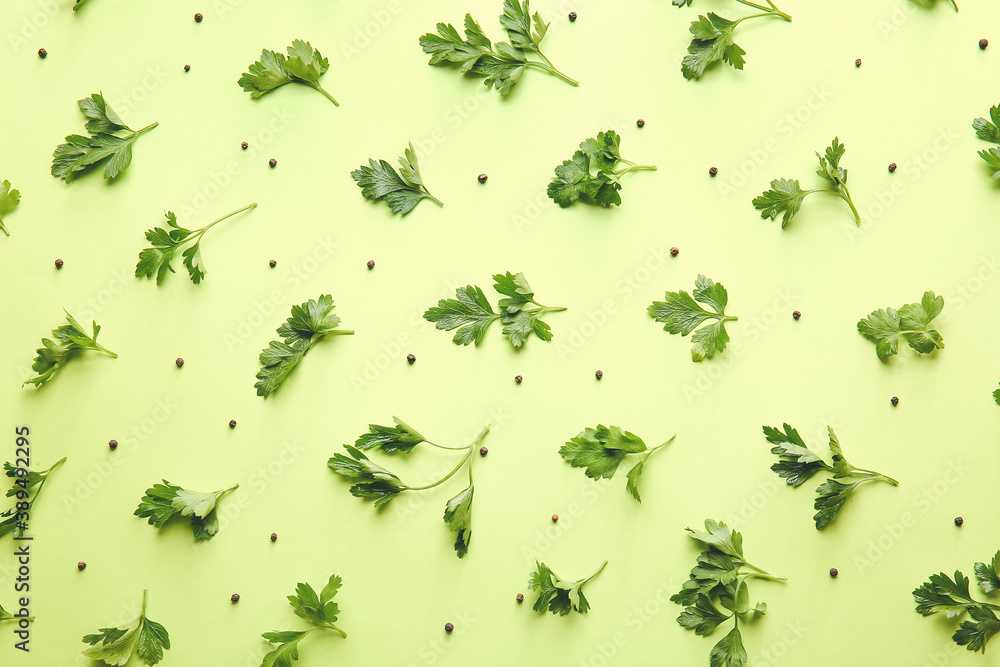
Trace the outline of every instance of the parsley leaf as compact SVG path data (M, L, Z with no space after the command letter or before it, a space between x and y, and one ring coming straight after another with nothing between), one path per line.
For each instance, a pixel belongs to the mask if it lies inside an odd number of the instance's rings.
M88 1L89 0L75 0L75 2L73 6L73 12L77 11L85 5Z
M0 622L7 621L15 621L20 619L12 614L8 612L0 604ZM31 618L27 620L34 620Z
M423 183L419 170L415 151L412 141L399 159L401 176L386 160L369 159L369 166L362 165L351 173L365 199L373 201L385 201L393 213L407 214L423 199L428 198L443 207L442 202L431 195Z
M744 20L766 17L775 17L790 22L792 17L777 9L771 0L766 0L769 7L739 0L737 1L763 11L763 13L746 16L733 21L709 12L708 16L701 15L692 23L689 30L693 37L686 56L682 59L681 70L684 77L689 80L697 80L703 76L707 68L719 62L724 62L739 70L743 69L745 62L743 57L747 52L734 42L734 30ZM674 0L673 4L679 7L691 5L691 0Z
M457 329L453 337L453 342L458 345L481 344L491 323L499 320L502 325L502 334L507 337L515 348L520 348L532 333L544 341L551 341L552 335L550 326L540 319L545 313L564 311L564 307L547 307L535 300L533 291L522 273L512 274L508 271L504 274L494 274L494 289L504 297L498 303L500 313L495 312L481 288L471 285L456 289L456 299L443 299L424 313L423 318L434 323L437 329L448 331ZM538 308L528 308L533 304Z
M6 476L14 479L10 488L6 493L6 497L15 499L13 506L0 513L0 539L9 533L17 540L27 532L31 511L49 475L66 461L64 457L45 470L38 472L23 468L16 467L8 462L4 464L4 471ZM19 509L19 504L27 502L27 509Z
M716 321L698 330L692 337L692 360L698 362L711 357L724 351L730 339L725 327L726 322L739 320L734 316L727 316L724 311L728 303L728 294L725 287L700 274L696 280L693 299L686 291L665 292L665 301L654 301L647 309L649 313L656 321L664 324L664 328L668 333L686 336L708 320ZM698 303L704 304L713 310L705 310Z
M59 145L53 153L52 175L69 183L88 168L107 159L104 169L104 178L110 182L126 170L131 162L133 145L138 137L156 127L155 123L136 131L126 126L106 102L101 94L97 93L78 101L78 106L87 118L86 129L92 136L70 135L66 137L67 143Z
M437 66L457 66L462 74L484 77L487 88L494 88L503 96L509 95L526 69L532 67L552 74L575 86L580 84L556 69L542 53L539 46L547 31L548 25L537 11L530 19L529 0L504 0L503 13L499 20L512 41L493 44L470 14L466 14L464 28L465 40L454 26L441 22L436 25L437 34L427 33L418 40L424 52L430 55L429 64ZM529 54L536 54L541 60L529 60Z
M10 236L9 232L3 222L4 216L12 212L20 203L20 192L16 189L12 189L9 181L5 179L0 184L0 229L5 235Z
M162 625L146 618L147 591L144 591L142 609L138 618L131 622L118 627L100 628L97 634L91 634L84 636L82 641L92 646L83 651L83 655L95 660L100 660L109 665L126 665L133 652L147 665L156 665L162 658L164 649L170 649L170 643L168 633Z
M243 73L237 83L241 86L244 91L249 92L252 99L257 99L277 88L289 83L299 83L309 86L321 93L337 106L340 104L319 84L319 79L329 68L329 61L307 42L297 39L286 49L289 56L266 49L262 50L261 59L251 64L247 72Z
M673 436L663 444L650 448L637 436L616 426L607 427L599 425L595 428L587 428L562 446L559 451L563 459L573 467L585 468L585 474L592 479L611 478L625 457L630 454L637 454L637 462L627 474L627 482L626 489L637 501L641 502L637 485L647 459L657 450L671 443L677 436Z
M766 604L761 602L751 607L747 580L757 578L773 581L785 581L784 577L776 577L746 561L743 555L742 538L741 534L728 528L725 523L712 520L705 520L705 531L687 529L690 536L706 545L707 549L699 555L697 563L681 590L670 599L685 608L677 618L677 623L701 636L709 636L724 622L733 619L734 629L715 645L710 654L710 664L714 667L743 667L747 662L747 655L739 629L739 623L766 613Z
M55 341L42 337L42 347L36 350L37 355L31 368L39 375L26 381L21 386L29 384L40 386L47 382L70 360L76 356L78 351L91 350L100 351L113 358L117 358L117 354L108 350L97 343L96 339L101 327L92 321L92 335L88 335L80 324L65 310L68 323L51 331Z
M287 598L296 615L312 624L312 627L304 631L279 631L264 633L263 638L277 646L264 657L260 667L291 667L291 662L298 659L298 643L313 630L323 627L334 631L346 639L347 634L335 624L338 619L339 605L332 601L343 584L339 575L332 575L326 585L318 595L309 583L299 583L294 594Z
M922 354L928 354L937 349L944 348L943 338L938 331L929 328L931 323L943 310L944 299L930 291L924 293L920 303L906 304L897 311L892 308L881 309L874 311L857 323L858 332L876 344L876 352L879 359L884 362L897 353L900 338L904 337L911 348Z
M567 207L578 201L604 206L621 205L621 198L619 192L621 188L620 177L631 171L640 170L657 170L655 166L637 164L620 156L620 137L612 130L599 133L596 138L584 140L571 158L555 168L555 176L548 186L547 195L563 208ZM615 172L615 167L620 163L628 166ZM597 170L597 174L591 174L591 167Z
M819 471L831 472L833 479L828 479L816 489L817 497L813 505L817 511L814 517L817 530L823 530L833 523L858 486L867 482L882 481L898 487L898 481L874 471L854 467L844 458L841 445L832 427L828 427L829 445L832 456L832 464L828 464L805 445L797 431L786 423L783 431L773 427L763 426L764 437L773 445L771 452L779 456L779 461L771 466L772 470L785 480L788 485L798 487ZM836 480L850 478L856 480L846 483Z
M528 586L529 590L538 591L538 596L532 608L537 612L543 613L547 610L553 614L567 615L573 610L586 615L591 607L582 590L583 586L595 578L607 566L607 560L589 577L575 581L567 581L562 579L557 575L545 564L536 560L536 570L530 574Z
M451 531L456 534L455 549L460 559L467 554L471 540L471 510L474 492L472 473L472 454L489 432L489 426L484 427L476 439L469 445L458 447L443 446L428 440L394 416L396 427L369 425L369 432L361 435L356 441L356 446L343 445L349 456L338 453L328 460L328 466L343 479L354 482L349 491L352 495L372 502L376 509L383 507L403 492L428 490L443 484L468 464L469 486L445 503L444 521ZM440 449L463 452L462 458L454 468L440 479L427 485L415 487L406 484L396 475L371 461L362 453L362 449L380 449L386 453L393 454L397 453L408 454L421 442Z
M216 511L218 502L227 494L237 489L239 484L224 490L206 493L189 491L163 480L163 484L157 484L147 489L133 515L139 517L148 518L148 524L160 529L173 515L190 516L195 539L199 541L211 539L219 531L219 523Z
M910 0L913 2L924 8L932 8L936 4L936 0ZM955 0L949 0L953 6L956 13L959 11Z
M255 385L258 396L267 397L278 389L311 348L326 336L337 335L352 335L354 331L337 329L340 323L340 318L332 312L335 307L331 295L321 295L319 300L310 300L300 305L293 306L290 318L276 330L284 341L273 341L260 353L259 360L262 366L256 376L258 381Z
M161 285L168 272L175 272L170 262L177 249L193 240L194 244L183 251L183 261L194 284L199 285L206 273L202 266L200 247L201 238L212 226L236 214L255 208L257 204L253 203L221 218L198 230L190 230L180 227L177 223L176 215L170 211L166 211L167 229L156 227L146 231L145 236L152 247L141 250L135 272L135 277L150 278L156 275L156 284Z
M979 587L986 593L994 593L1000 590L1000 550L995 555L990 563L976 562L974 567Z
M976 131L976 136L981 139L996 144L1000 144L1000 107L994 105L990 110L990 120L980 117L973 120L973 126ZM992 171L991 179L1000 179L1000 146L985 150L981 150L977 153L989 166Z
M784 229L793 217L799 212L803 200L807 195L818 192L826 192L836 195L848 203L854 215L857 226L861 225L860 215L853 202L847 186L847 170L840 167L840 160L846 151L844 146L836 136L830 147L826 148L825 155L816 154L820 166L817 174L830 184L829 189L801 190L798 180L776 179L771 182L771 189L754 198L752 202L755 209L761 212L761 218L775 220L780 213L782 216L782 229Z
M961 622L952 638L959 646L966 646L969 651L985 653L986 643L1000 631L1000 620L995 613L1000 610L1000 605L975 601L970 592L970 580L956 569L953 579L943 572L930 575L929 580L913 591L917 612L924 616L929 616L944 611L949 619L959 617L967 611L971 619ZM994 587L997 576L998 553L989 567L981 563L976 563L976 572L980 587L987 591Z

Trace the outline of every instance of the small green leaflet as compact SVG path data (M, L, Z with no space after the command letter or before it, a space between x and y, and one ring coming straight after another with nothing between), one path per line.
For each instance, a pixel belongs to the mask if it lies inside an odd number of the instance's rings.
M846 149L836 136L830 147L826 148L824 156L816 153L819 163L817 174L828 182L830 187L826 189L802 190L797 180L777 179L771 181L771 190L766 191L751 201L754 208L761 212L761 218L775 220L778 215L782 215L782 230L801 209L802 202L807 195L818 192L825 192L833 194L844 200L852 210L857 226L861 225L860 215L853 202L847 186L848 171L840 166L840 161Z
M529 577L528 589L538 592L538 596L532 608L537 612L543 613L547 610L553 614L564 616L575 610L582 614L587 614L590 608L589 603L583 592L583 586L595 578L607 566L607 560L590 576L577 581L567 581L562 579L557 575L545 564L536 560L536 567Z
M387 454L400 453L407 454L418 444L428 441L421 434L394 415L393 420L395 424L393 427L369 424L369 432L358 437L354 446L359 450L366 450L377 448Z
M8 612L0 604L0 622L18 620L18 617L16 617L12 614ZM27 620L34 620L32 618Z
M993 391L993 397L995 401L999 406L1000 404L1000 389L998 389Z
M85 127L92 136L71 135L66 137L67 143L59 145L53 152L52 175L69 183L92 166L106 160L103 177L110 182L124 172L131 163L133 146L138 137L156 127L157 122L136 131L126 126L106 102L101 94L97 93L78 101L78 106L88 120Z
M910 0L914 3L924 8L931 8L935 6L937 0ZM955 0L949 0L953 6L956 13L959 11Z
M973 126L976 131L976 136L981 139L996 144L1000 144L1000 107L993 105L990 110L990 120L980 117L973 120ZM990 168L992 179L1000 179L1000 146L977 152Z
M520 348L532 333L544 341L551 341L552 335L550 326L540 319L545 313L564 311L563 307L547 307L536 301L533 292L523 273L513 274L509 272L494 275L494 289L504 297L499 300L499 313L494 310L480 287L471 285L456 289L456 299L443 299L424 313L424 319L435 324L437 329L449 331L457 329L452 340L457 345L481 344L491 323L501 321L503 334L515 348ZM538 307L529 308L532 304Z
M874 481L882 481L898 487L896 480L876 472L854 467L844 458L841 445L832 427L828 427L829 443L832 463L829 464L807 447L796 429L785 423L782 429L764 426L763 432L767 440L773 445L771 452L779 457L779 461L771 466L771 470L785 480L788 485L798 487L820 471L831 473L833 478L825 481L816 489L817 497L813 505L817 511L814 517L817 530L824 530L836 520L844 506L859 485ZM836 481L844 478L853 478L850 483Z
M766 12L743 17L733 21L712 13L701 15L691 25L689 29L692 36L687 55L682 59L681 70L684 77L689 80L701 79L707 69L716 63L724 62L739 70L744 68L746 51L734 42L734 31L743 20L766 17L775 17L790 22L792 17L777 9L771 1L766 0L770 8L752 4L751 6ZM691 5L692 0L673 0L674 5L680 7Z
M607 427L599 425L595 428L587 428L562 446L558 452L565 461L574 467L585 468L585 474L592 479L611 478L627 455L637 454L637 461L628 473L626 489L637 501L641 502L637 484L644 469L644 465L652 453L673 441L675 436L658 446L650 448L637 436L616 426Z
M691 537L703 543L708 548L699 555L697 564L679 592L671 597L671 601L683 606L683 611L676 619L679 625L701 636L711 635L722 624L732 619L735 627L714 646L710 654L710 666L715 667L744 667L748 659L738 624L765 614L767 607L762 601L751 607L747 580L757 578L772 581L785 581L784 577L776 577L749 563L744 559L741 534L728 528L725 523L712 520L705 520L705 531L686 529Z
M195 539L199 541L211 539L219 531L219 522L216 510L218 502L226 495L238 488L238 484L224 490L206 493L186 490L163 479L163 484L157 484L147 489L134 513L137 517L148 518L148 524L160 529L175 513L185 517L190 516Z
M318 596L309 583L299 583L294 594L287 598L296 615L310 623L312 627L304 631L275 631L262 634L263 638L277 646L264 656L261 667L291 667L292 661L298 659L298 644L304 637L317 628L326 628L334 631L346 639L346 633L335 624L338 619L339 605L332 601L343 584L339 575L332 575Z
M407 214L423 199L429 199L443 207L442 202L431 195L424 185L420 174L415 150L411 141L403 156L399 158L400 174L385 160L376 161L370 158L368 167L363 165L350 173L361 190L364 198L373 201L384 201L394 213Z
M455 549L459 558L467 554L472 533L471 524L471 509L474 491L474 487L470 482L469 486L447 502L444 514L444 521L452 531L456 533Z
M359 449L344 444L345 449L349 455L335 454L328 462L328 466L337 474L346 480L362 480L353 484L350 489L351 495L371 501L377 509L387 504L399 493L408 489L396 475L370 461Z
M642 170L657 170L653 165L640 165L620 157L620 137L612 130L599 132L598 137L584 140L571 158L555 168L555 175L547 189L547 195L563 208L579 201L604 206L620 205L621 176L631 171ZM619 163L627 165L623 170L614 170ZM592 168L597 170L596 174L591 173Z
M858 331L866 338L875 343L877 356L883 362L897 354L899 342L902 337L915 350L921 354L929 354L935 350L944 348L943 338L938 331L930 328L931 322L943 311L944 299L931 291L926 291L919 303L906 304L898 310L887 308L874 311L857 323Z
M959 625L952 638L960 646L966 646L967 650L984 653L987 642L1000 631L1000 618L996 615L1000 610L1000 605L975 600L970 591L970 580L956 569L953 579L943 572L930 575L929 580L913 591L917 612L926 617L943 611L949 619L957 618L968 612L970 618ZM978 586L988 593L995 592L1000 584L1000 551L990 564L976 563L975 568Z
M73 6L73 12L77 11L85 5L89 0L75 0L75 2Z
M3 221L4 216L12 212L20 204L20 192L16 189L12 189L10 182L5 179L0 186L0 229L6 236L10 235Z
M494 88L503 96L509 95L526 69L532 67L555 75L574 86L579 86L577 82L556 69L541 52L539 46L548 29L548 25L537 12L530 16L529 1L505 0L500 21L512 41L493 44L470 14L466 14L464 28L465 40L453 25L441 22L436 25L437 34L427 33L418 40L424 52L430 55L429 64L437 66L457 66L461 74L482 77L487 88ZM533 54L541 60L528 59Z
M665 301L654 301L647 309L649 313L656 321L664 324L664 328L668 333L686 336L709 320L716 320L709 325L698 329L692 337L692 359L696 362L711 358L724 350L730 339L725 327L726 322L739 320L734 316L727 316L724 311L728 303L728 294L725 287L700 274L696 279L693 297L685 291L665 292ZM712 310L705 310L698 303L708 306Z
M178 226L175 214L166 210L167 229L156 227L146 231L145 237L152 246L141 251L134 275L140 278L152 278L155 274L157 286L162 283L168 272L175 272L170 263L176 251L186 243L195 242L182 252L184 264L195 286L200 284L206 273L203 267L200 251L200 242L205 232L217 223L239 213L255 208L257 204L253 203L221 218L198 230L189 230Z
M92 321L92 334L88 335L80 324L65 310L68 323L52 330L53 340L45 338L41 340L43 347L36 349L37 355L31 368L39 375L26 381L21 386L29 384L40 386L47 382L70 360L77 356L79 352L87 350L99 351L113 358L117 358L117 354L108 350L97 343L96 339L101 327Z
M84 636L82 641L92 646L82 651L83 655L94 660L100 660L109 665L125 665L129 660L133 652L147 665L156 665L162 658L164 649L170 649L170 643L168 633L162 625L146 618L147 591L144 591L142 609L139 617L133 621L118 627L100 628L97 634L91 634Z
M40 494L50 474L67 460L65 456L47 469L39 472L17 467L8 462L4 464L4 475L14 480L6 493L6 497L14 499L12 507L0 512L0 538L11 533L14 539L20 539L28 530L31 511ZM22 504L19 510L20 503L27 503L27 510Z
M237 82L245 92L249 92L252 99L257 99L277 88L289 83L298 83L306 85L320 92L336 106L340 105L319 83L319 79L329 68L329 61L307 42L297 39L286 49L289 56L266 49L262 50L261 59L251 64L247 72L242 74Z
M284 341L273 341L259 354L259 361L263 367L257 372L255 386L258 396L267 397L276 391L313 346L328 335L352 335L355 331L338 329L340 318L332 312L335 307L331 295L321 295L319 300L310 300L300 305L293 306L290 318L276 330Z

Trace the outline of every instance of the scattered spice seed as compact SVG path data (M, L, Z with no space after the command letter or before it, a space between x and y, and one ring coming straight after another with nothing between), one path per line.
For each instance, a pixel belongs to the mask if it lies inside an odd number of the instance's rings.
M639 118L636 122L637 127L639 128L643 128L645 124L645 123L644 119Z
M517 375L516 377L515 375L515 381L518 385L519 384L523 381L523 377L521 375Z
M488 448L484 446L480 448L480 452L481 456L485 457L488 453Z
M233 603L237 603L240 599L240 598L239 594L233 594L231 597L231 602Z
M235 429L237 425L237 421L234 419L229 422L229 426L231 429Z
M985 50L988 46L989 43L987 39L984 38L979 40L979 46L981 50Z
M709 170L709 172L710 176L715 177L718 173L718 168L713 166Z
M839 572L836 568L831 568L830 571L830 575L832 578L836 578L838 576Z
M793 311L792 315L793 319L798 320L801 318L801 312L797 310Z
M179 368L183 366L184 364L184 359L179 357L175 361L176 366Z
M577 18L577 13L575 12L570 12L568 16L568 17L571 22L575 22Z
M270 536L270 541L274 542L276 541L278 536L277 535L276 533L272 533Z
M276 260L272 259L269 262L270 269L271 268L275 268L277 263Z
M249 145L248 142L244 141L241 144L242 151L243 150L247 150Z
M860 59L856 59L855 64L857 68L860 68L862 64L862 60L859 58Z
M203 19L203 15L200 13L195 13L194 18L195 22L200 23Z
M890 173L894 173L897 168L897 164L893 162L889 165L888 169Z
M516 597L516 600L518 604L519 604L523 603L524 599L524 595L522 593L518 593Z
M891 403L893 406L897 406L899 402L899 398L895 396L894 395L891 399Z
M273 158L272 157L269 161L269 166L272 168L276 167L277 163L277 160Z
M108 445L111 450L115 450L117 448L118 444L118 443L115 439L111 439L108 444Z
M62 268L64 264L63 260L59 259L56 259L54 263L56 269L60 269Z
M416 358L414 354L411 353L407 355L407 359L408 363L412 365L416 360Z
M183 69L184 69L185 72L189 72L191 68L192 67L188 64L185 64Z
M954 520L955 525L959 527L963 526L964 520L962 517L956 517Z
M87 564L83 561L79 561L77 565L79 571L81 571L85 569Z
M44 48L40 48L38 51L38 56L43 59L47 56L47 50Z
M488 179L488 175L484 173L481 173L478 177L478 179L477 179L479 183L485 183Z
M553 514L551 518L552 522L557 522L559 518L558 514Z
M671 256L674 257L678 256L680 250L676 247L671 247L670 252Z
M371 270L375 267L375 263L374 260L369 260L367 263L367 267L370 271Z
M603 373L600 369L595 372L595 376L597 380L601 380L603 377Z
M450 634L454 629L454 625L450 622L445 624L445 631Z

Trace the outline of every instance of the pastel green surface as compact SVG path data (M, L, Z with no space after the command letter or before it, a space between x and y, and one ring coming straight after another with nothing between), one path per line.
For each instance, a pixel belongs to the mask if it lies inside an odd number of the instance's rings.
M714 641L681 629L669 597L685 579L698 551L684 531L711 516L742 530L748 559L789 582L753 584L751 597L768 603L768 616L743 628L752 665L988 665L997 660L954 648L951 622L916 615L910 591L936 571L970 570L996 552L997 387L998 191L980 160L971 121L995 104L1000 6L980 0L922 10L906 1L779 2L795 22L760 20L740 25L737 40L748 52L745 72L717 67L693 84L679 74L689 23L699 13L746 14L735 2L712 0L679 11L666 0L533 2L552 22L543 51L581 87L530 70L507 100L449 69L429 67L416 41L439 20L458 25L469 10L496 41L501 2L137 2L93 0L74 14L70 0L8 0L0 9L5 89L0 174L23 194L0 243L3 457L14 458L15 425L31 426L32 456L41 467L68 456L47 487L31 523L31 654L16 651L9 625L0 626L0 664L84 666L82 635L134 618L147 587L150 617L167 627L172 641L162 665L256 666L267 649L260 632L306 628L284 601L300 580L320 588L334 571L344 576L340 622L349 638L315 632L302 643L300 665L705 665ZM462 480L373 512L326 468L326 460L373 423L388 423L394 413L437 441L462 444L490 422L489 456L475 459L474 535L469 555L459 561L440 515ZM490 289L490 273L523 270L543 303L570 307L547 318L556 338L514 352L495 326L480 348L460 348L420 318L426 307L469 282ZM864 487L832 528L820 534L812 526L813 482L796 490L780 486L760 427L788 421L816 443L832 423L852 463L891 475L902 484ZM48 175L53 148L84 125L75 101L99 90L131 126L160 125L138 141L129 171L110 187L93 173L67 186ZM624 156L660 169L626 177L619 209L559 208L544 196L553 169L586 137L610 127L621 133ZM258 357L293 304L332 293L344 326L358 333L319 344L276 396L264 401L252 390ZM732 344L714 360L692 364L689 341L666 333L645 312L667 290L689 289L700 272L728 287ZM678 437L647 464L638 505L625 491L624 473L597 485L557 456L564 441L597 422L623 426L652 444ZM213 228L201 245L208 278L196 288L181 269L161 286L131 277L145 232L169 209L194 228L256 200L258 208ZM876 308L916 301L928 288L944 296L944 350L921 359L909 348L884 365L854 324ZM749 201L778 176L819 187L814 157L836 135L845 143L851 190L867 226L859 232L843 201L816 194L784 232L755 213ZM162 478L199 491L241 486L222 502L223 526L214 540L197 545L183 522L157 530L131 515L145 489ZM404 220L363 199L348 173L371 157L394 160L410 140L419 150L424 181L445 206L424 202ZM309 39L332 63L321 83L342 105L293 84L253 102L235 83L264 47L281 51L296 38ZM39 390L21 388L40 338L62 322L62 309L102 325L101 342L121 356L86 355ZM587 589L591 613L563 618L533 614L525 583L536 557L570 580L610 563ZM446 452L418 451L392 471L416 481L453 464ZM14 607L16 562L7 538L0 554L0 605ZM980 51L980 37L996 37L996 47Z

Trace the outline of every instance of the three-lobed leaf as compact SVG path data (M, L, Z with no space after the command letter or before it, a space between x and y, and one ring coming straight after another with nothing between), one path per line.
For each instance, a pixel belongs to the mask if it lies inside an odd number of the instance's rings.
M904 338L911 348L922 354L927 354L944 347L943 339L939 332L930 328L932 321L943 311L944 299L927 290L919 303L907 304L898 310L892 308L878 309L857 323L858 331L866 338L876 344L876 352L879 359L885 361L898 352L899 339Z
M728 294L724 287L703 275L699 275L696 280L693 299L686 291L666 292L664 301L654 301L647 309L649 313L656 321L664 324L664 330L672 334L686 336L703 324L711 320L715 321L698 330L692 338L692 359L697 362L710 358L723 351L730 339L725 327L725 321L733 321L738 318L725 315L725 309L728 303ZM712 310L707 310L698 303L708 306Z
M4 224L3 220L5 216L13 211L20 203L20 193L17 189L13 189L10 182L5 179L0 184L0 229L5 235L9 236L9 232Z

